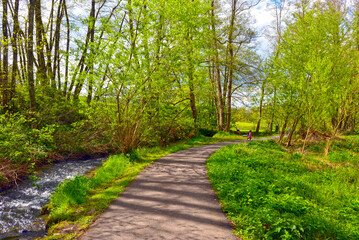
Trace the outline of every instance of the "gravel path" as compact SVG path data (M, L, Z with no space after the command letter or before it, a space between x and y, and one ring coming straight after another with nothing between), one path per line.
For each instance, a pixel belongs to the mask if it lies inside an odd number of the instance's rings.
M211 154L223 146L244 141L218 143L184 150L168 155L153 163L140 174L97 220L80 239L95 239L110 240L114 239L129 240L162 240L168 240L172 239L179 240L203 240L218 239L225 240L236 239L229 223L221 209L220 205L208 179L205 163Z

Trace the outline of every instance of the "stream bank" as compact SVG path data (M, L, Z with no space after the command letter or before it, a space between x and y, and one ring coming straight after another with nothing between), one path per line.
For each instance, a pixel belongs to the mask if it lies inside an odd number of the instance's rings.
M83 175L101 165L102 165L104 158L95 158L97 159L63 161L59 161L53 164L42 167L36 176L36 180L35 182L29 179L25 180L17 186L6 190L2 191L0 197L0 239L32 239L36 237L44 236L46 233L45 221L40 216L41 207L46 204L57 185L67 179L70 179L77 175Z

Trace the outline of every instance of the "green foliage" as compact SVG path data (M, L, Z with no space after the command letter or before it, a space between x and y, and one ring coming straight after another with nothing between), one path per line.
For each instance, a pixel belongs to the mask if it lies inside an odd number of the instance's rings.
M314 129L330 133L333 137L339 132L349 130L351 124L354 131L355 120L358 110L357 100L359 89L359 82L356 76L358 56L355 50L358 46L357 35L353 35L357 28L357 20L343 8L334 8L331 3L317 4L311 1L301 2L301 7L297 8L288 22L285 29L278 38L278 46L268 62L267 69L268 85L266 102L266 116L271 119L275 116L276 120L282 124L287 123L287 128L292 126L293 122L300 121L302 133ZM332 141L328 140L325 153L327 154Z
M331 152L328 156L328 160L332 162L347 162L349 161L353 163L353 164L357 164L359 163L358 159L359 160L357 156L356 158L356 155L348 151L340 151L338 152Z
M121 176L126 170L129 165L131 159L124 155L116 155L110 157L96 173L94 177L91 180L91 185L92 187L96 187L101 184L110 182Z
M214 138L219 137L226 137L234 135L228 132L226 132L220 131L216 133L213 137L216 137Z
M51 210L50 214L48 218L48 222L55 223L60 221L65 220L71 219L71 214L69 214L69 209L72 209L77 206L83 204L86 200L99 186L108 184L114 181L122 176L127 170L130 165L129 158L124 155L116 155L110 157L96 172L92 179L85 176L77 176L71 180L67 180L56 188L54 193L51 196L50 203L46 206Z
M236 122L235 125L240 131L247 131L251 130L254 131L256 128L256 124L253 122ZM265 125L266 124L262 123L262 128L261 128L263 131Z
M254 109L250 109L243 107L239 107L241 108L236 108L232 109L233 120L237 126L239 128L245 130L251 130L249 129L243 129L246 127L252 127L252 131L253 130L253 126L256 126L256 122L257 122L259 117L258 113L258 109L252 108ZM263 126L265 126L265 123L263 123Z
M129 160L131 163L141 160L141 158L139 154L139 152L136 148L136 150L132 150L128 153L125 155Z
M207 129L205 128L200 128L199 130L199 134L207 137L212 137L218 132L215 130Z
M55 92L49 95L45 94L38 94L37 100L39 107L37 113L37 118L42 127L43 126L50 125L55 123L61 126L67 125L67 126L80 121L84 120L88 118L88 108L80 102L76 101L72 102L67 99L60 93Z
M350 136L345 138L347 140L343 141L336 141L333 145L332 150L349 150L355 153L359 153L359 140L358 135L354 136Z
M225 147L211 156L207 163L208 173L225 211L235 224L238 235L243 239L355 239L359 237L357 202L359 198L358 181L359 171L357 167L353 166L338 168L332 168L323 164L310 155L302 155L295 153L291 155L273 141L252 142ZM313 166L321 171L313 171ZM352 158L347 158L347 162L351 162Z
M108 113L111 109L111 106L108 106L102 103L93 103L91 107L82 106L79 102L79 113L74 113L75 117L79 114L83 116L81 119L64 125L60 125L54 135L54 138L56 145L55 151L63 156L75 157L79 155L94 155L98 153L106 153L115 150L115 145L112 140L113 132L112 134Z
M31 127L32 123L36 125L37 121L35 118L27 119L23 115L17 114L11 114L9 115L0 115L0 159L7 159L15 163L23 163L44 158L47 156L48 152L54 148L54 142L52 134L55 130L55 125L48 125L38 129Z
M328 160L331 162L336 163L340 163L358 165L359 163L359 138L355 136L350 136L352 137L346 137L346 139L344 140L334 142L332 147L332 151L328 156Z
M51 203L55 206L60 206L64 205L67 206L73 204L77 205L82 203L85 201L85 197L87 196L90 191L89 186L89 178L88 178L84 176L75 176L75 178L71 180L67 180L63 183L58 186L55 190L55 194L52 195L51 199Z

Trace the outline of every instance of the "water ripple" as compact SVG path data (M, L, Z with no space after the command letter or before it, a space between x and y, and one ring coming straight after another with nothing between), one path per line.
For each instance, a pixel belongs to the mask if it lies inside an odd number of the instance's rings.
M103 160L104 159L90 159L92 160L80 161L76 161L56 163L42 170L43 171L36 176L41 178L37 181L35 187L31 181L26 181L15 188L1 193L0 198L0 239L13 237L17 239L32 239L46 234L44 221L40 218L40 210L49 200L51 194L59 183L63 182L66 179L70 179L77 175L82 175L101 165Z

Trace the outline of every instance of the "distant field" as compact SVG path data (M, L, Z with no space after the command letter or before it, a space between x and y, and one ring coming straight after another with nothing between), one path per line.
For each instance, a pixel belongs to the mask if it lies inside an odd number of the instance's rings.
M255 122L236 122L232 129L230 130L236 131L235 125L240 131L248 131L250 130L255 131L256 129L257 123ZM265 131L267 128L267 123L262 123L261 126L260 131Z

